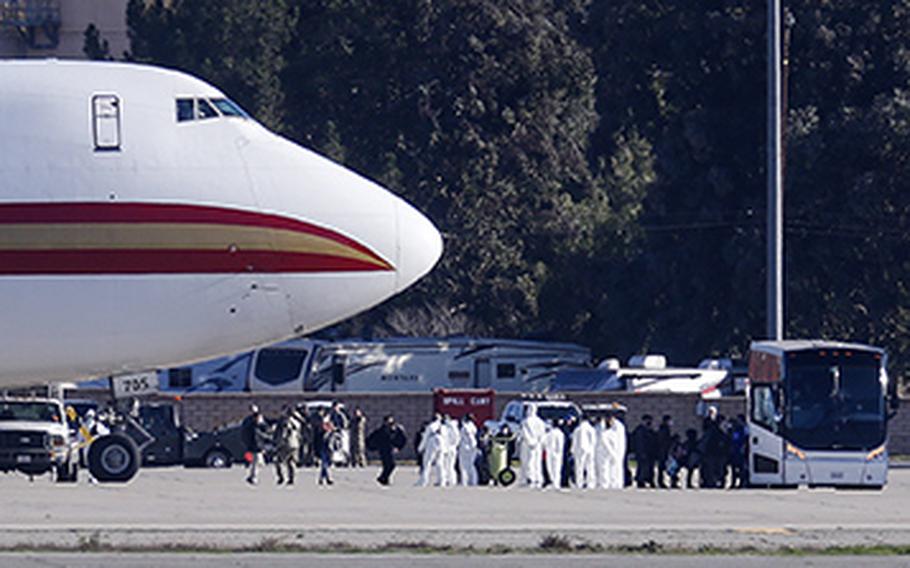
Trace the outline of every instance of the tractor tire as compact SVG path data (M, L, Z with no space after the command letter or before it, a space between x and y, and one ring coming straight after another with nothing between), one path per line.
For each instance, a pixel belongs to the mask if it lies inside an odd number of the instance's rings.
M140 458L138 449L133 440L121 434L109 434L96 439L89 448L88 462L90 471L93 477L100 482L122 483L131 480L136 474L140 465Z

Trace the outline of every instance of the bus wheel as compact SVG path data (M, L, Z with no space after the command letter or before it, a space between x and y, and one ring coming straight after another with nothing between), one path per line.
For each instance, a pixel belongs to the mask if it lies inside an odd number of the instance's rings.
M120 434L110 434L99 438L90 445L88 458L89 469L93 477L100 482L116 482L120 483L132 480L139 468L139 453L136 445L132 439Z

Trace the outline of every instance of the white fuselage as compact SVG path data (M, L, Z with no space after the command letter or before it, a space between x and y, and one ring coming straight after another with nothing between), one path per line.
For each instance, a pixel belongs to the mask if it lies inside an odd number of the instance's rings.
M368 308L401 291L430 270L441 254L441 238L431 223L408 204L377 185L272 133L246 116L201 116L202 107L226 99L218 90L188 75L146 66L104 63L0 62L0 345L0 386L134 372L232 353L321 328ZM177 121L178 100L191 101L191 119Z

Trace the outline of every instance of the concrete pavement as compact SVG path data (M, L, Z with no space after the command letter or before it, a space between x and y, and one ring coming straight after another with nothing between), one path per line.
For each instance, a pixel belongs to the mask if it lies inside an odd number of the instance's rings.
M403 566L419 566L423 568L549 568L555 566L570 566L574 568L649 568L656 565L668 568L727 568L731 566L746 568L794 568L824 566L831 568L852 568L860 564L865 568L910 567L910 559L895 557L864 557L859 561L857 557L803 556L786 557L768 556L663 556L613 555L575 555L557 556L544 554L501 556L475 556L383 554L368 555L266 554L177 554L129 553L125 554L19 553L15 554L0 554L0 568L95 568L99 566L115 566L127 568L235 568L269 567L274 568L294 568L316 566L327 568L399 568Z
M564 549L635 551L803 547L909 545L910 470L892 470L889 486L882 492L815 490L704 491L700 490L539 491L517 488L416 488L416 471L411 467L398 470L393 488L379 487L374 480L378 469L334 471L335 486L317 487L314 470L305 470L297 487L276 486L268 471L259 487L244 484L244 470L188 470L177 468L144 471L128 486L57 485L44 478L31 482L19 475L0 476L0 549L57 548L80 550L139 549L296 551L393 550L411 547L446 550L505 551L539 550L548 538Z

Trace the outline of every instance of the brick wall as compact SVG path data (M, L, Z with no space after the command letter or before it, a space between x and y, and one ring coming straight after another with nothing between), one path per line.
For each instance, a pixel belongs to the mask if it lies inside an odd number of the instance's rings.
M405 458L413 457L412 437L422 422L431 416L433 409L433 397L431 393L336 393L334 397L323 394L262 394L242 393L220 394L193 393L185 396L178 403L183 424L197 431L209 430L241 419L246 415L251 404L256 403L267 416L277 416L285 405L314 400L341 400L350 411L359 406L368 417L368 429L376 428L383 416L392 413L408 432L409 442L403 454ZM631 428L638 424L642 415L648 413L658 421L665 413L674 417L674 430L681 433L688 428L700 430L701 419L696 412L700 398L696 395L675 395L643 393L634 395L626 393L577 393L567 397L580 405L619 402L628 408L626 423ZM890 424L890 453L895 454L910 454L910 399L902 399L902 410ZM731 417L744 412L744 399L740 397L728 397L709 402L718 407L720 414ZM502 408L511 400L521 395L513 393L496 393L496 416L501 415ZM107 391L77 391L73 397L107 400ZM175 401L172 397L161 395L149 398L150 401Z

